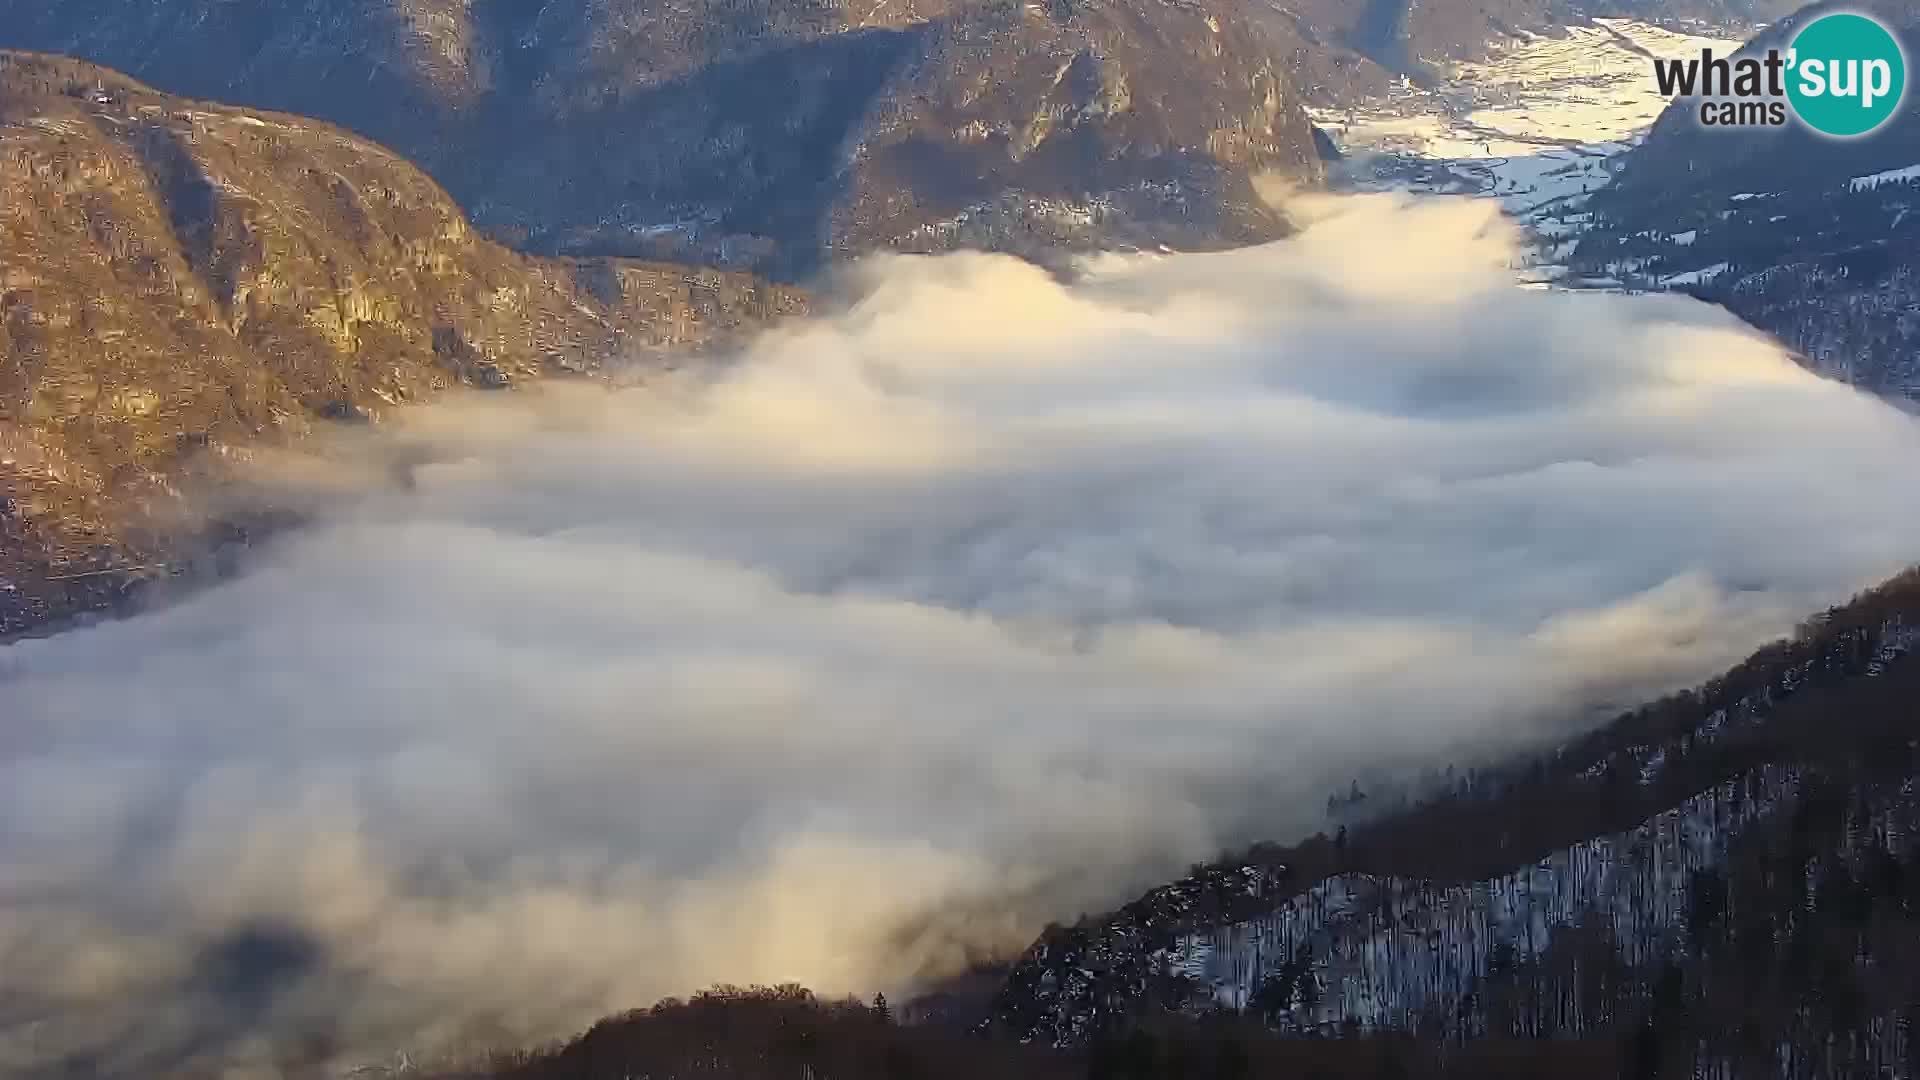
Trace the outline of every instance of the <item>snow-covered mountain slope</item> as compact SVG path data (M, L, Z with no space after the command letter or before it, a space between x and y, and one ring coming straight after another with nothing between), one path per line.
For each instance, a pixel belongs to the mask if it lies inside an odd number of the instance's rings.
M1621 1030L1621 1020L1659 1001L1663 981L1681 1009L1732 1014L1690 1053L1691 1075L1721 1077L1764 1075L1785 1077L1910 1076L1919 1044L1912 1027L1911 972L1896 953L1912 923L1889 930L1888 922L1912 914L1905 882L1920 831L1920 791L1915 780L1843 788L1811 769L1767 765L1704 792L1630 830L1589 840L1495 879L1442 889L1418 880L1348 875L1329 880L1268 916L1185 935L1154 961L1195 983L1197 1004L1258 1012L1274 1027L1300 1032L1398 1030L1465 1039L1519 1035L1590 1038ZM1740 985L1738 948L1800 955L1784 964L1797 981L1793 1020L1766 1028L1710 996ZM1824 976L1812 974L1811 942L1824 940L1840 962ZM1878 1004L1906 1002L1874 1018L1870 985L1885 991ZM1840 1036L1835 1020L1859 1024ZM1830 998L1857 998L1835 1009Z
M1742 1034L1797 1062L1778 1076L1840 1076L1859 1063L1899 1061L1916 1048L1884 1009L1914 999L1902 948L1920 904L1906 894L1905 867L1920 869L1920 822L1912 700L1920 685L1920 576L1809 622L1796 642L1772 647L1703 689L1624 716L1608 729L1535 766L1448 781L1453 793L1284 851L1270 849L1202 868L1101 920L1055 931L1036 945L1006 984L993 1022L1022 1038L1072 1045L1142 1012L1248 1011L1285 1030L1380 1029L1452 1038L1498 1035L1596 1036L1643 1015L1664 982L1679 981L1697 1016L1729 1006L1728 979L1753 981L1752 1015L1785 1008L1775 1030ZM1827 976L1860 983L1856 1012L1838 1017L1792 1003ZM1858 956L1824 975L1770 966L1778 948L1812 953L1829 946ZM1728 1063L1754 1047L1731 1042L1737 1023L1719 1021L1727 1037L1701 1037L1697 1057L1719 1075L1749 1075ZM1806 1060L1806 1048L1857 1021L1846 1064ZM1540 842L1556 830L1570 842Z
M1339 874L1251 919L1197 926L1145 955L1146 967L1161 978L1190 984L1173 1002L1195 1015L1215 1008L1258 1012L1283 1030L1332 1033L1349 1024L1367 1030L1453 1028L1486 978L1546 959L1557 939L1597 920L1606 923L1627 966L1647 967L1684 940L1691 875L1724 866L1733 838L1747 825L1790 804L1801 780L1797 769L1767 768L1717 786L1629 830L1589 840L1497 877L1466 885L1438 886L1424 880L1357 873ZM1100 1009L1065 1011L1061 1028L1047 1033L1060 1045L1075 1045L1091 1036ZM1099 960L1068 968L1055 985L1063 1002L1090 993ZM1231 883L1253 895L1284 887L1257 867L1242 867Z
M1440 887L1415 879L1349 874L1329 879L1265 917L1188 933L1154 959L1200 985L1213 1000L1232 1009L1261 1008L1289 1027L1318 1031L1354 1021L1364 1028L1408 1028L1456 1018L1483 979L1518 965L1544 962L1561 935L1596 922L1606 925L1627 967L1644 970L1684 942L1691 876L1724 867L1732 842L1746 827L1793 802L1801 774L1792 768L1764 768L1703 793L1629 830L1585 841L1507 874L1468 885ZM1260 994L1289 962L1306 962L1310 989L1295 982L1269 1003Z
M1532 36L1486 62L1455 65L1443 83L1427 90L1404 81L1385 102L1365 109L1315 111L1313 117L1347 158L1334 182L1354 189L1473 194L1496 198L1542 237L1539 280L1557 278L1570 243L1584 227L1583 203L1612 179L1618 156L1635 145L1668 104L1653 81L1652 58L1696 56L1704 48L1730 52L1737 44L1705 29L1695 34L1625 19L1601 19L1567 28L1563 37Z
M1719 305L1777 337L1815 371L1896 399L1920 400L1920 210L1920 167L1911 165L1915 150L1889 147L1888 167L1811 183L1785 182L1778 175L1756 175L1751 189L1685 203L1648 204L1637 196L1609 191L1589 208L1583 233L1567 258L1575 274L1612 276L1629 289L1678 289Z

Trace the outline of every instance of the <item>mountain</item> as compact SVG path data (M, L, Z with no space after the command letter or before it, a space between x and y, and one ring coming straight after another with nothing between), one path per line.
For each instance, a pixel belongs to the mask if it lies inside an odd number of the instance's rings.
M1911 705L1920 689L1920 569L1807 621L1799 632L1698 688L1640 708L1542 758L1435 776L1413 789L1364 793L1355 785L1329 799L1331 839L1323 833L1293 846L1268 845L1201 867L1111 913L1048 929L1011 971L970 1039L945 1020L912 1022L918 1008L819 999L799 987L719 988L606 1019L567 1044L418 1070L443 1080L597 1080L627 1076L1054 1077L1244 1080L1258 1076L1458 1078L1836 1077L1912 1075L1920 1058L1920 752Z
M853 1080L1125 1080L1250 1080L1257 1077L1308 1077L1314 1080L1375 1080L1384 1076L1423 1080L1612 1080L1619 1075L1608 1043L1505 1040L1445 1049L1395 1036L1305 1040L1285 1037L1245 1018L1220 1016L1137 1027L1121 1039L1071 1050L970 1037L956 1029L899 1021L881 997L873 1003L819 998L799 986L774 987L721 987L603 1021L570 1042L534 1051L502 1053L477 1062L363 1066L354 1075L370 1077L416 1076L437 1080L616 1080L708 1076L756 1080L814 1076Z
M1401 78L1429 84L1444 66L1601 14L1743 23L1772 6L1762 0L1366 0L862 0L709 0L685 6L640 0L141 0L0 0L0 46L74 55L124 71L170 92L322 117L396 149L445 185L492 237L533 252L662 256L803 278L827 260L875 248L989 247L1041 258L1094 247L1213 247L1269 238L1287 228L1251 183L1262 172L1302 185L1321 179L1320 150L1301 106L1337 107L1383 98Z
M1020 1078L1244 1080L1259 1076L1449 1078L1765 1077L1792 1080L1911 1075L1920 1062L1920 752L1912 705L1920 691L1920 570L1911 570L1825 613L1702 686L1635 709L1544 756L1468 770L1446 769L1400 789L1348 787L1329 798L1327 833L1287 846L1261 844L1150 891L1116 911L1048 929L1013 966L972 1031L921 1006L820 998L798 986L718 987L607 1018L573 1039L530 1050L477 1053L467 1060L361 1067L354 1074L469 1080L613 1080L630 1076Z
M170 557L181 479L198 466L333 420L357 420L457 384L496 388L545 374L590 370L625 352L692 343L803 304L800 294L734 274L614 260L543 260L514 253L478 236L443 189L391 153L322 123L166 96L105 69L61 58L0 52L0 636L118 602Z
M1267 22L1311 104L1326 107L1346 106L1384 96L1401 75L1422 83L1433 81L1439 68L1453 61L1481 59L1493 48L1530 33L1550 31L1574 15L1558 0L1372 0L1363 4L1342 0L1299 0L1293 3L1268 5Z
M1038 253L1061 247L1229 244L1275 235L1285 224L1253 191L1252 177L1266 171L1311 184L1321 167L1295 87L1255 4L1246 1L1058 0L1042 3L881 0L853 5L791 0L670 5L634 0L190 0L158 5L141 0L0 0L0 45L63 53L114 66L168 91L323 117L394 148L425 168L495 236L541 252L669 256L804 276L830 255L889 245L924 251L966 244Z
M0 51L0 639L116 605L272 521L200 521L182 498L232 458L462 386L488 390L595 371L649 349L682 352L807 305L803 292L740 273L632 260L636 252L799 275L866 248L996 247L1042 258L1094 246L1224 245L1277 235L1287 222L1253 190L1263 173L1311 184L1321 171L1304 103L1338 104L1590 13L1765 19L1768 4L1455 0L1240 4L1230 0L875 1L869 9L772 1L673 7L620 0L62 0L0 0L0 41L115 61L167 89L64 55ZM444 1074L534 1078L670 1075L889 1077L1612 1076L1911 1076L1920 1066L1920 745L1912 726L1920 673L1920 571L1826 613L1706 686L1637 709L1541 758L1433 774L1371 791L1342 777L1321 835L1222 857L1113 911L1047 930L995 984L971 1035L791 988L717 991L608 1020L569 1043ZM1672 109L1587 209L1595 219L1572 258L1584 273L1703 294L1783 338L1823 371L1918 398L1920 131L1910 109L1876 139L1828 145L1796 131L1712 141ZM1879 6L1918 34L1911 4Z
M1485 1039L1601 1040L1615 1044L1637 1075L1879 1076L1920 1064L1920 968L1913 947L1920 935L1920 753L1911 706L1920 683L1920 573L1911 573L1822 616L1708 685L1635 711L1543 759L1445 777L1414 793L1352 792L1329 800L1330 812L1350 822L1290 848L1266 847L1202 868L1108 915L1051 930L1029 950L996 997L987 1029L1020 1042L1083 1047L1160 1016L1253 1013L1269 1028L1311 1036L1395 1032L1469 1046Z
M1641 145L1625 156L1616 180L1587 205L1595 217L1570 262L1577 271L1621 280L1630 287L1679 288L1722 305L1796 349L1816 370L1893 396L1920 397L1920 323L1911 314L1920 297L1915 253L1920 251L1920 217L1911 212L1920 201L1920 97L1909 96L1893 122L1870 136L1848 141L1827 140L1796 125L1731 133L1702 128L1685 102L1669 107ZM1843 6L1877 13L1905 40L1920 40L1920 6L1906 0ZM1819 3L1773 26L1746 47L1759 50L1781 44L1807 19L1837 5Z
M1710 200L1742 190L1761 190L1742 186L1748 182L1772 180L1774 185L1762 189L1830 187L1833 182L1883 167L1888 158L1912 150L1920 135L1914 111L1920 104L1908 100L1899 121L1867 138L1831 141L1795 123L1779 128L1751 128L1732 138L1699 124L1688 102L1679 102L1658 120L1644 142L1628 160L1609 194L1644 204L1663 199L1681 203ZM1825 2L1804 6L1754 36L1742 49L1740 56L1785 45L1804 23L1833 10L1862 11L1878 16L1904 38L1920 28L1920 5L1910 0L1873 0L1862 4Z
M1395 97L1399 77L1425 89L1439 89L1455 79L1458 64L1483 62L1542 39L1564 38L1569 28L1594 28L1596 19L1630 19L1666 27L1750 33L1757 24L1793 10L1791 0L1406 0L1299 0L1269 5L1266 18L1310 104L1327 109L1380 107ZM1590 73L1570 70L1564 78L1578 78ZM1472 92L1472 85L1455 85L1455 89Z
M1582 13L1594 17L1622 17L1657 22L1676 21L1722 28L1746 27L1750 30L1761 24L1784 18L1802 6L1801 0L1583 0L1576 5Z

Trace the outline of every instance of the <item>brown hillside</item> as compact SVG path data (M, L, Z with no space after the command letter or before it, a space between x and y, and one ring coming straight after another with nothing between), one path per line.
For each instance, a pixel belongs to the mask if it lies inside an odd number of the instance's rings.
M118 570L163 560L177 475L198 457L299 434L320 418L360 419L457 384L499 388L550 372L592 370L623 350L689 343L801 304L800 294L737 275L634 262L537 260L481 239L440 186L392 153L317 121L184 101L88 64L31 54L0 52L0 635L118 601L140 574Z

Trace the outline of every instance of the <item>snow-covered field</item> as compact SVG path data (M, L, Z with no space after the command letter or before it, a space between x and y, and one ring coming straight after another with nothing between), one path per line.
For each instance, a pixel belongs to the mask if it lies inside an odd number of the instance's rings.
M1387 102L1365 110L1315 110L1313 116L1348 157L1338 179L1351 190L1409 190L1480 195L1500 199L1510 213L1532 227L1541 239L1540 256L1530 275L1543 283L1561 276L1559 262L1586 222L1579 210L1590 194L1612 180L1612 158L1633 146L1668 104L1653 80L1653 58L1697 56L1704 47L1728 53L1738 42L1674 31L1629 20L1597 20L1594 26L1569 28L1564 37L1532 37L1488 62L1455 66L1444 84L1429 90L1403 84Z

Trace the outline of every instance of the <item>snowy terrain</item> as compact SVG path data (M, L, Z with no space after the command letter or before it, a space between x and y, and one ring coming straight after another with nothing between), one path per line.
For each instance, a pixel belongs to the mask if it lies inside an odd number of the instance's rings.
M1210 987L1219 1003L1234 1009L1248 1008L1262 978L1302 951L1312 958L1321 987L1310 1006L1296 1004L1287 1019L1301 1028L1332 1028L1350 1019L1365 1028L1413 1029L1424 1018L1454 1016L1500 955L1513 965L1544 961L1557 934L1597 918L1610 929L1631 968L1655 962L1683 932L1690 874L1723 864L1731 840L1744 826L1791 802L1800 777L1794 770L1768 768L1705 792L1631 830L1587 841L1500 877L1466 886L1436 888L1425 882L1352 874L1331 878L1262 919L1207 929L1181 939L1165 958L1171 969Z
M1539 1009L1529 1030L1569 1037L1604 1027L1614 1012L1620 980L1646 984L1676 955L1688 955L1701 909L1695 900L1702 878L1730 881L1733 858L1753 828L1800 810L1808 791L1824 782L1802 760L1759 764L1690 787L1698 773L1671 774L1674 749L1689 757L1713 747L1753 747L1789 700L1844 673L1870 680L1888 676L1920 650L1920 619L1892 612L1878 622L1849 629L1773 669L1759 684L1698 718L1688 730L1604 750L1567 784L1667 786L1673 803L1622 829L1585 838L1480 880L1456 882L1349 872L1298 883L1287 865L1254 859L1203 867L1121 909L1096 927L1074 928L1042 940L1008 981L1013 993L1000 1018L1027 1039L1081 1046L1108 1011L1145 999L1197 1015L1220 1008L1258 1012L1270 1024L1303 1032L1345 1029L1448 1031L1463 1037L1506 1031L1516 1001ZM1859 789L1844 845L1806 865L1808 897L1828 869L1865 860L1868 846L1898 854L1920 835L1920 781L1869 796ZM1517 981L1532 981L1532 992L1503 998Z
M1849 184L1849 191L1855 193L1874 190L1884 184L1920 179L1920 164L1902 168L1892 169L1852 178Z
M1295 1001L1282 1019L1302 1029L1332 1028L1350 1020L1368 1028L1414 1029L1421 1021L1456 1017L1492 966L1544 963L1556 938L1575 928L1605 928L1627 968L1644 970L1685 938L1691 874L1724 867L1730 844L1744 828L1794 803L1802 777L1795 768L1767 766L1709 789L1629 830L1588 840L1501 876L1468 885L1442 888L1416 880L1349 874L1331 878L1255 920L1200 928L1153 957L1154 964L1189 977L1226 1008L1248 1009L1262 982L1291 960L1310 960L1317 992ZM1716 713L1693 733L1705 745L1758 720L1774 703L1766 693ZM1879 677L1893 660L1920 647L1920 628L1897 621L1882 626L1866 675ZM1650 784L1664 763L1663 751L1645 747L1638 763L1639 781ZM1886 822L1888 842L1898 845L1916 824L1895 816ZM1811 673L1795 668L1786 691ZM1575 1015L1562 1026L1577 1032L1584 1026Z
M1656 90L1652 58L1695 56L1704 48L1730 52L1738 42L1678 32L1628 20L1597 20L1593 27L1569 27L1564 37L1533 37L1489 62L1456 66L1445 83L1429 91L1403 83L1388 101L1369 109L1315 111L1313 117L1349 159L1339 179L1354 190L1403 190L1481 195L1498 199L1541 238L1538 261L1528 276L1543 283L1562 277L1562 260L1587 222L1580 209L1590 195L1612 179L1613 158L1634 146L1669 102ZM1565 283L1604 288L1613 283L1597 279Z

